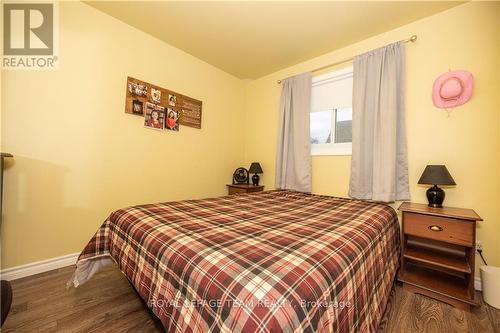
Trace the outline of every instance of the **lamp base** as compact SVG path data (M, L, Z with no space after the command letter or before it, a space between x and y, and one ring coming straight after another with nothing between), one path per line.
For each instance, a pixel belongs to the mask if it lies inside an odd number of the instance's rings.
M426 191L426 195L428 200L428 206L430 207L439 208L443 208L442 204L444 200L445 196L445 192L440 188L436 185L433 186Z
M259 184L259 182L260 178L258 174L254 174L252 177L252 182L254 186L258 186Z

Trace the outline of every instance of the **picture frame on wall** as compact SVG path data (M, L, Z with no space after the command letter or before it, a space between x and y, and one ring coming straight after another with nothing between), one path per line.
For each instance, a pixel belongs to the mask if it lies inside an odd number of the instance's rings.
M177 98L177 96L173 94L169 94L169 99L168 97L169 103L169 105L172 106L176 106Z
M161 102L161 98L162 94L160 89L156 89L152 87L151 88L151 94L150 98L151 102L152 102L156 104L160 104Z
M160 130L164 130L165 109L161 106L153 104L148 102L146 105L146 111L144 119L144 126L151 129Z
M179 112L175 111L174 109L168 108L166 113L165 124L165 128L166 130L179 131Z
M144 103L141 101L137 99L132 101L132 110L133 114L140 115L144 115Z
M146 97L147 95L148 87L146 84L142 84L134 82L128 82L128 90L130 94L141 97Z
M202 101L175 92L132 77L127 77L127 83L125 107L125 113L145 117L151 117L152 104L158 106L162 109L157 109L161 115L161 111L163 112L161 120L163 124L163 129L167 129L173 131L178 131L181 125L197 129L201 129L202 117ZM175 117L175 125L173 125L173 120L168 121L171 127L167 128L167 109L173 110ZM158 125L156 121L154 126L148 126L145 120L145 127L158 129ZM154 117L156 118L156 112Z

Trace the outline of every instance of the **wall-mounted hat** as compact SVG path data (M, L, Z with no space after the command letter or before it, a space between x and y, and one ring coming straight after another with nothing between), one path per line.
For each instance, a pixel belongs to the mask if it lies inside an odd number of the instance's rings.
M450 71L439 76L435 81L433 87L433 96L432 96L434 105L439 108L452 108L464 104L471 98L473 86L473 74L464 70L458 70L456 71Z

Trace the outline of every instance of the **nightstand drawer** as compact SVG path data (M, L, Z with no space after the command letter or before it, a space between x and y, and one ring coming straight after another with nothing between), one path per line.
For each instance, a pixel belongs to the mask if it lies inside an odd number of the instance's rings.
M473 229L474 223L467 221L435 216L405 212L404 217L405 221L403 230L405 234L456 244L472 247L474 238Z
M255 186L248 188L247 192L250 193L254 192L258 192L263 191L263 186Z
M244 193L248 193L259 192L264 190L264 186L255 185L237 184L227 184L228 189L228 193L229 195L233 194Z
M229 188L229 192L230 196L232 194L242 193L246 193L248 192L247 189L235 187L231 187Z

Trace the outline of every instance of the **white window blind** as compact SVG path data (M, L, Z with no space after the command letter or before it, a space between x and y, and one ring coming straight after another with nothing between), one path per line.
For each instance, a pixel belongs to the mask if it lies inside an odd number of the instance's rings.
M311 155L350 155L352 151L352 100L353 68L349 67L320 75L313 78L311 96Z

